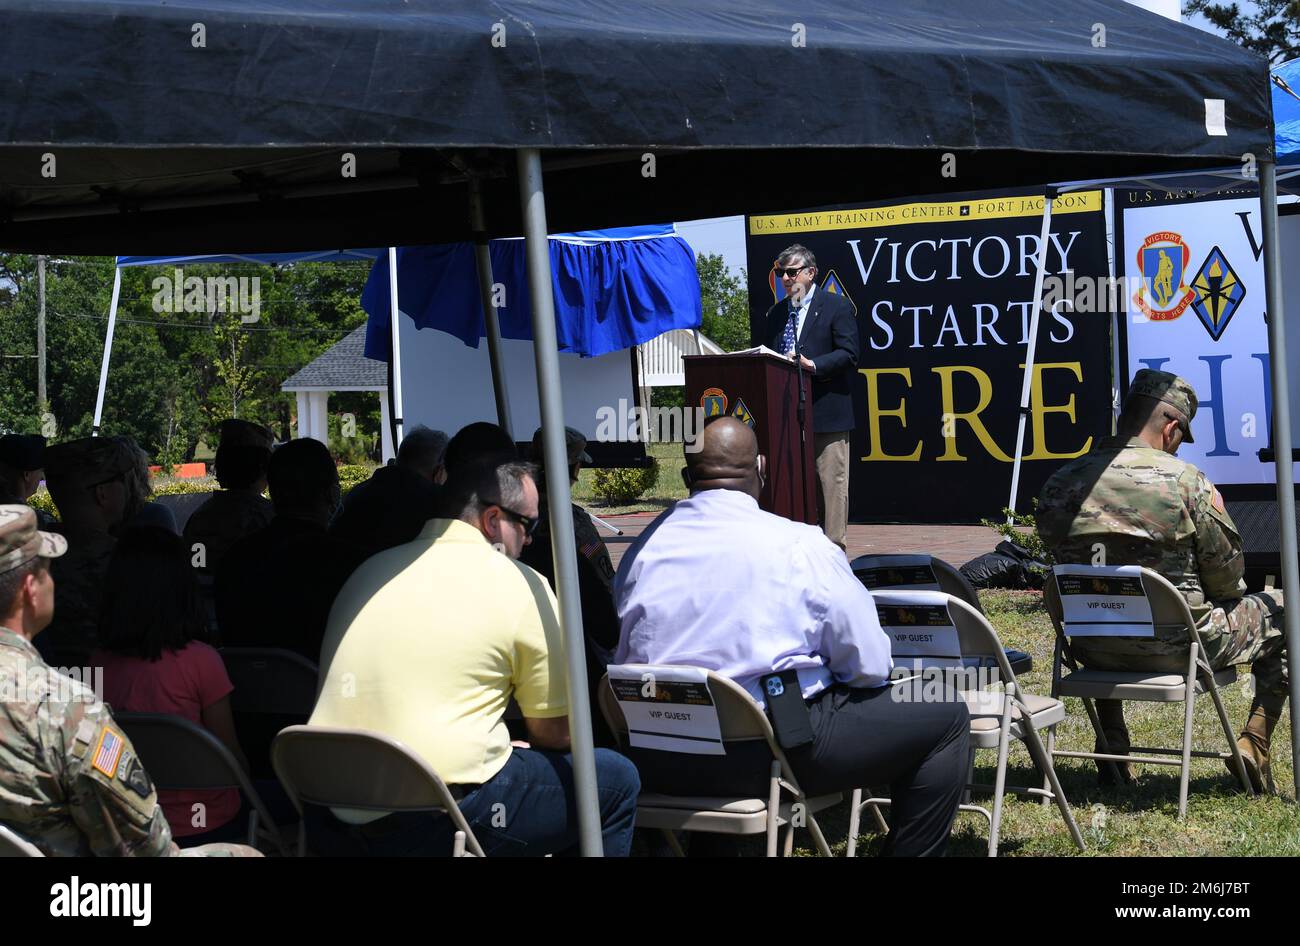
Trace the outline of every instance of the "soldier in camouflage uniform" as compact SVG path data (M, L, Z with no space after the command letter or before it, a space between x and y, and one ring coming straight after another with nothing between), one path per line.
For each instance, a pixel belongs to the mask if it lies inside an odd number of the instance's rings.
M87 684L58 673L43 662L31 640L46 627L54 611L55 585L48 565L64 556L70 546L62 536L39 531L34 511L25 505L0 505L0 822L49 856L170 856L182 853L175 845L152 784L129 740L114 721L111 713ZM252 848L221 843L192 849L183 853L198 856L258 856Z
M607 591L611 591L615 572L609 552L589 514L580 505L573 503L572 508L576 546L578 550L591 564L603 583ZM565 427L567 457L571 483L576 482L582 463L591 463L591 457L585 451L587 440L584 434L574 428ZM541 504L540 508L541 522L533 541L549 541L549 521L544 480L539 476L538 485ZM543 455L542 431L539 427L533 438L530 459L541 466L544 462Z
M190 544L201 543L204 551L201 575L212 576L221 559L237 541L270 525L274 512L272 502L263 496L267 486L266 472L274 442L273 433L264 426L237 419L227 419L220 424L219 432L220 440L215 460L216 476L222 488L195 510L186 523L183 534Z
M1251 662L1257 690L1248 722L1238 743L1256 789L1269 785L1269 745L1288 692L1288 670L1282 621L1283 595L1279 590L1245 595L1243 543L1218 491L1198 468L1173 456L1182 442L1192 442L1190 423L1197 410L1197 395L1186 381L1168 372L1143 369L1135 375L1119 421L1117 436L1101 440L1090 453L1062 467L1043 487L1037 510L1037 529L1060 563L1146 566L1165 577L1183 593L1206 650L1205 658L1214 670ZM1184 673L1188 645L1158 628L1156 638L1084 637L1073 639L1070 650L1087 666L1099 670L1124 670L1130 658L1141 658L1144 666ZM1125 755L1129 743L1120 701L1096 701L1104 733L1112 750Z
M40 651L52 666L81 666L87 663L91 651L95 648L104 576L116 542L114 531L124 521L133 499L126 479L133 474L136 458L128 445L111 437L77 439L47 447L45 457L47 486L62 518L57 530L68 541L69 553L52 562L53 577L59 590L55 620L41 639Z

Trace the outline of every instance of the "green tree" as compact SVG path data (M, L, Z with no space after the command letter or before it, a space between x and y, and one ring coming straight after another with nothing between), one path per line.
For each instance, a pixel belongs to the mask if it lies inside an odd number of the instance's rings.
M1268 59L1273 66L1300 55L1300 0L1257 0L1252 9L1244 9L1236 2L1224 3L1207 0L1189 0L1184 11L1188 16L1201 15L1233 41Z
M744 273L737 277L728 270L722 256L717 254L701 254L697 259L697 269L700 279L703 314L701 332L728 352L750 347L749 305Z
M313 263L274 267L252 264L183 266L183 276L255 277L260 283L260 319L245 323L234 313L166 311L160 286L174 280L176 266L122 269L118 315L102 424L104 432L133 435L151 456L171 464L190 458L200 439L213 443L216 424L232 414L271 425L281 437L288 437L295 398L278 390L281 383L365 320L358 301L369 271L366 263ZM113 280L113 259L92 257L51 258L47 265L47 383L51 412L57 423L56 440L90 434ZM36 401L36 260L32 255L0 253L0 430L40 431L43 425ZM377 402L372 394L354 404L347 395L339 395L337 408L355 411L359 431L378 431Z

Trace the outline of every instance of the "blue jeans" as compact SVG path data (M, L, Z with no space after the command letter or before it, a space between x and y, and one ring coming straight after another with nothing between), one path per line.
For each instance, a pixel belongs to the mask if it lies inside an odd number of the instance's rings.
M489 781L463 797L458 805L487 856L539 856L571 852L579 842L571 755L552 751L514 748L505 766ZM338 820L328 809L308 804L305 815L309 848L319 856L446 856L451 853L455 828L449 817L425 812L395 813L365 826L352 826ZM608 749L596 749L595 762L604 854L611 857L629 856L640 780L636 769L628 759Z

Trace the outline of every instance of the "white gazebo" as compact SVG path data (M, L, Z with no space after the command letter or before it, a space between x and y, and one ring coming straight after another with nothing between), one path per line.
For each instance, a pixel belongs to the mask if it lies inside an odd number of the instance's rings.
M388 366L383 362L370 359L364 356L366 328L364 323L280 385L282 391L295 393L297 398L297 438L309 437L328 444L328 398L332 391L370 391L379 394L381 418L381 439L382 461L386 462L395 456L391 430L388 389Z

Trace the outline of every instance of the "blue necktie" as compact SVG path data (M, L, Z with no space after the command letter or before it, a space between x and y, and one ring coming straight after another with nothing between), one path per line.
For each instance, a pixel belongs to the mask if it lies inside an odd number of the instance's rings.
M785 354L795 349L798 309L791 308L783 337L783 346L781 354Z

